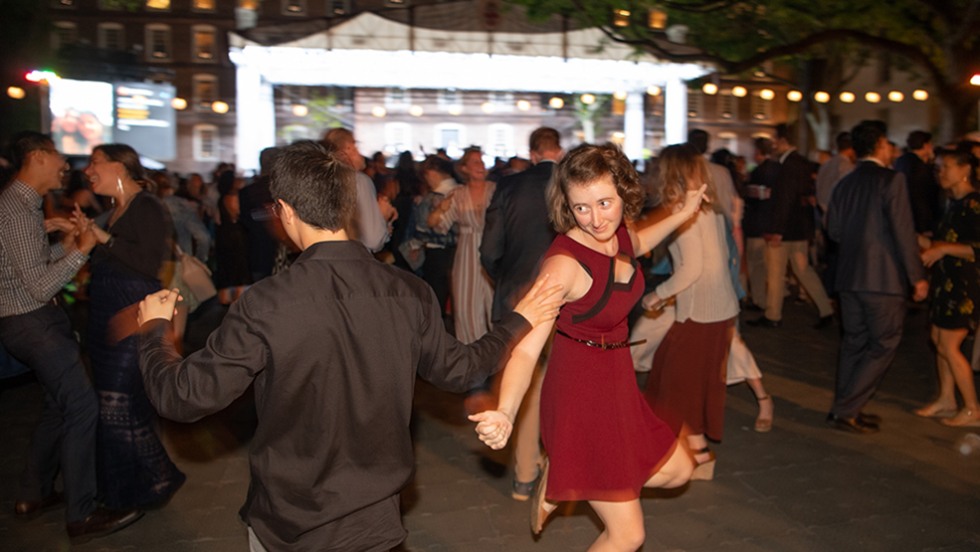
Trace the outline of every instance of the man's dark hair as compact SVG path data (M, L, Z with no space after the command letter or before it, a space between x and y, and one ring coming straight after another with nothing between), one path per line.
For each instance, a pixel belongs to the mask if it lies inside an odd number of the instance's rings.
M694 147L700 154L705 154L708 150L709 136L707 132L701 129L693 129L689 131L687 138L687 143Z
M50 148L54 148L54 144L52 138L48 135L33 131L23 131L14 136L11 142L9 159L11 163L14 172L18 171L22 168L28 154L34 151Z
M906 144L909 151L916 151L921 149L926 145L932 142L932 134L921 130L916 130L909 133L907 137Z
M790 136L790 130L788 125L784 123L779 123L775 128L776 139L785 139L788 143L792 143Z
M560 150L560 135L554 128L548 127L539 127L532 132L529 138L529 150L537 152L551 150Z
M307 140L294 143L282 149L273 165L270 177L270 190L274 199L283 201L291 206L302 221L317 228L335 231L347 228L351 222L356 204L355 172L331 152L315 141Z
M774 145L772 140L768 138L764 137L759 137L754 140L754 146L757 151L763 155L767 157L771 155L773 151Z
M836 144L838 153L853 148L852 139L850 133L846 131L839 133L836 137Z
M281 149L277 147L268 147L261 150L259 159L260 165L260 174L268 174L272 167Z
M851 138L856 155L860 158L868 157L873 154L880 139L886 135L887 131L887 127L880 121L865 120L856 125L851 131Z
M433 170L450 177L454 177L454 170L453 163L436 155L428 155L419 166L419 173L423 175L425 170Z

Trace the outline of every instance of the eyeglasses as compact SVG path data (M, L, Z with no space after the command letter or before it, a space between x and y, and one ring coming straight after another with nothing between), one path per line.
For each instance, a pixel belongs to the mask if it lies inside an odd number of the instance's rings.
M273 213L277 218L281 218L282 204L280 199L276 199L271 207Z

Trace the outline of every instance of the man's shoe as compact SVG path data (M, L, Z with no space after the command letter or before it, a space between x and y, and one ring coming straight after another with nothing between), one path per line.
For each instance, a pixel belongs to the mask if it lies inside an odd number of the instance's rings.
M833 315L828 315L820 318L816 324L813 327L818 330L826 328L833 324Z
M54 492L39 501L17 501L15 504L15 515L27 518L33 518L42 513L60 505L64 502L64 496L60 493Z
M832 427L839 430L859 434L869 434L879 432L879 425L868 422L864 422L858 417L849 418L839 417L829 413L827 419L827 423Z
M863 423L878 425L883 421L880 415L870 413L858 412L857 418Z
M753 320L749 320L745 323L750 326L756 327L773 328L777 328L781 325L781 321L775 320L771 320L764 316L763 316Z
M87 542L91 539L104 536L119 530L133 523L143 516L143 512L138 510L120 511L113 511L99 507L88 516L83 521L67 523L67 531L72 544L79 544Z

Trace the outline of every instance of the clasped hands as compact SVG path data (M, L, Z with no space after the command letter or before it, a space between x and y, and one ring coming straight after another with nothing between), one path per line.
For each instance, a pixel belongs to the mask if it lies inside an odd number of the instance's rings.
M62 245L66 250L73 247L87 254L100 242L99 233L105 233L90 219L82 213L80 208L76 202L72 215L68 218L58 217L44 220L44 228L47 233L59 231L63 233Z
M498 450L506 446L513 429L513 419L507 414L498 410L489 410L468 416L468 419L477 423L475 430L480 440L489 447L494 450Z

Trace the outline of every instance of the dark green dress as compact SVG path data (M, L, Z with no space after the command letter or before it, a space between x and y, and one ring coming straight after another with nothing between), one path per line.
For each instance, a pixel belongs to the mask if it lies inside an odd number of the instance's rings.
M974 191L960 199L951 201L940 223L935 236L937 240L970 245L974 250L974 261L959 258L947 255L933 266L930 280L931 298L931 322L938 327L945 329L959 329L966 328L972 331L976 331L980 312L976 305L980 302L980 193Z

